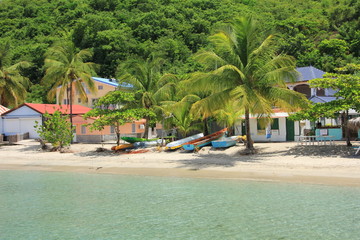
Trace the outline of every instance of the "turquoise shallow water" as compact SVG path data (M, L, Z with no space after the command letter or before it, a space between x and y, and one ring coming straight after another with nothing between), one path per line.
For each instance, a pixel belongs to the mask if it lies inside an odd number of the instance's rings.
M0 240L42 239L207 239L360 239L360 188L276 183L268 183L222 180L147 177L69 173L27 172L14 171L0 171Z

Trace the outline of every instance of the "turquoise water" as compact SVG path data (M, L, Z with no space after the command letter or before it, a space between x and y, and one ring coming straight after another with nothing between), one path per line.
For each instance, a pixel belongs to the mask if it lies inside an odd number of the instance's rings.
M29 172L13 171L0 171L0 240L42 239L207 239L360 239L360 188L276 183L265 183L221 180L169 178L68 173Z

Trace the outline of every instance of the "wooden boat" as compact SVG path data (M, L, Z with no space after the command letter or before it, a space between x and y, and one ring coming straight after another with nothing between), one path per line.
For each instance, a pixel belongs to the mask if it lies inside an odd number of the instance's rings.
M162 139L157 139L159 140L149 141L137 142L133 143L134 147L136 148L140 148L153 147L159 145L161 145L162 141Z
M158 140L158 138L152 139L139 138L135 137L121 137L121 139L129 143L141 142L150 141Z
M227 130L227 128L224 128L224 129L209 135L203 137L192 141L187 143L182 146L184 149L190 151L195 150L195 148L199 148L210 144L212 143L210 142L218 139L224 135Z
M199 138L204 137L204 135L203 133L199 133L199 134L194 135L175 141L171 142L166 145L165 150L174 150L179 148L183 145L189 142Z
M240 137L236 136L233 136L229 137L224 137L217 140L211 142L213 148L227 148L236 145L237 139Z
M134 148L134 145L132 144L121 144L123 145L113 146L111 149L111 150L116 151L129 149Z

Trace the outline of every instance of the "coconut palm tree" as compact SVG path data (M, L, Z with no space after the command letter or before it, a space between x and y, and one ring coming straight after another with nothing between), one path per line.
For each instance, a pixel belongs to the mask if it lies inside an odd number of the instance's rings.
M16 106L20 103L24 101L27 92L27 88L28 88L30 84L29 80L25 77L21 75L21 69L25 68L30 66L30 63L23 61L10 66L7 64L9 61L9 51L10 45L6 43L0 46L0 104L7 106Z
M254 149L250 133L250 114L256 115L269 116L272 112L273 107L280 107L285 110L293 110L301 105L305 97L297 92L287 89L285 80L292 81L296 79L297 75L295 68L295 62L293 58L282 54L278 54L274 45L275 36L271 35L263 39L260 38L261 32L256 22L251 18L238 18L234 20L232 24L225 26L209 38L214 47L214 51L201 51L196 54L196 58L205 68L208 71L204 73L195 73L187 82L188 86L193 89L200 89L204 91L211 91L211 95L194 104L193 110L202 114L203 118L210 116L217 110L224 106L230 101L237 101L245 116L245 122L247 141L246 148L252 152Z
M161 106L161 101L171 100L175 93L178 80L176 76L171 74L162 74L161 69L165 60L151 56L145 60L141 59L131 59L119 65L117 72L117 74L119 81L129 83L133 85L133 91L137 91L139 94L140 101L143 107L153 114L157 113L158 116L162 116L160 104ZM148 132L150 121L153 120L150 115L144 116L146 120L144 137L148 139Z
M191 131L198 130L202 129L203 124L196 119L190 112L192 105L196 102L200 100L200 97L193 95L187 95L179 101L167 101L162 103L163 108L165 113L167 113L172 116L170 120L171 125L176 127L177 131L185 138Z
M64 42L58 42L48 49L45 55L45 74L42 80L44 84L51 86L48 95L49 100L51 100L55 97L57 89L60 88L59 100L60 104L65 94L68 95L70 111L70 122L72 123L73 92L74 88L79 92L80 97L83 101L87 101L86 87L92 92L96 91L94 82L91 77L95 72L95 64L91 62L87 62L92 56L92 51L85 49L78 51L73 42L69 41Z

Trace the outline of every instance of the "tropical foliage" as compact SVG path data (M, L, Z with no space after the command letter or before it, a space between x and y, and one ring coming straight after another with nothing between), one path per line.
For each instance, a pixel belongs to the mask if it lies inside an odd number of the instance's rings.
M42 140L42 141L46 142L51 143L55 150L60 150L67 146L69 146L73 138L73 132L74 128L70 124L68 115L63 115L60 111L56 111L52 114L45 113L44 118L45 120L43 124L36 122L35 128L37 129L37 132Z
M133 59L120 64L118 70L119 79L127 82L133 85L133 90L138 91L138 95L140 95L140 103L142 107L153 113L158 113L157 115L161 117L162 113L161 106L160 108L161 101L170 100L175 94L177 80L177 77L171 74L162 74L161 69L163 65L163 59L154 57L152 57L145 60L141 59ZM148 139L148 130L151 120L150 116L145 116L146 121L144 137Z
M135 94L133 93L118 91L113 91L98 100L94 109L91 110L84 115L85 118L93 118L93 123L90 124L90 128L93 130L103 130L107 126L113 126L117 137L117 146L120 142L120 126L133 121L141 119L143 116L152 115L144 108L139 108L135 98Z
M59 88L59 103L61 104L65 93L67 97L67 102L70 106L70 121L72 124L72 111L74 88L78 92L80 97L83 101L87 101L87 94L86 89L89 89L92 93L96 91L94 82L91 77L94 73L95 66L94 63L86 61L92 56L91 50L85 49L78 51L73 42L69 41L64 42L57 42L51 47L48 50L45 54L45 75L42 80L45 85L50 86L50 89L48 95L49 100L53 99L56 94L57 89Z
M311 87L318 88L328 88L338 90L335 94L336 100L329 102L310 105L310 108L301 111L291 116L292 120L298 120L307 119L315 121L319 119L320 117L335 118L341 115L343 127L347 141L347 145L351 146L348 125L347 123L349 118L348 113L351 108L359 112L360 110L360 64L349 64L344 67L335 69L336 73L328 73L324 75L324 78L311 80L310 83Z
M26 96L27 88L29 87L30 83L28 79L22 75L22 70L31 66L29 63L24 61L11 65L11 66L7 65L9 58L8 53L9 55L9 49L10 45L6 43L0 46L0 104L9 107L13 107L23 102Z
M261 30L252 18L238 18L230 25L225 26L215 34L210 37L210 41L214 47L213 51L209 50L201 51L196 55L196 59L209 71L205 73L200 72L193 75L188 82L188 86L193 89L200 89L206 92L211 92L212 94L193 105L193 110L199 113L205 118L211 116L215 111L219 110L233 101L236 101L240 110L245 114L245 121L247 140L247 149L252 150L253 148L250 132L250 114L264 117L269 116L273 111L273 107L279 107L285 110L294 110L302 105L304 99L303 95L288 89L284 80L290 81L295 79L297 75L295 68L295 62L293 58L282 54L278 55L274 43L274 36L270 35L263 39L259 38Z

